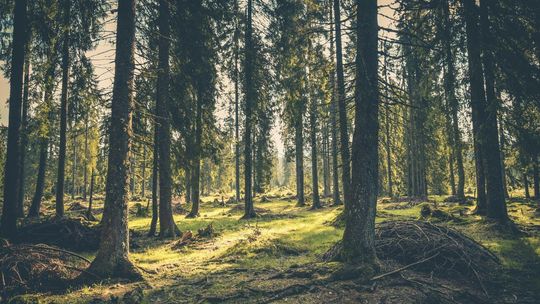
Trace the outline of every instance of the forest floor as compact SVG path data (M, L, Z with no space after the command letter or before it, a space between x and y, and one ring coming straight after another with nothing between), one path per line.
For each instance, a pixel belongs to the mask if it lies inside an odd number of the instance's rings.
M199 218L187 220L180 210L174 220L183 232L192 231L193 238L184 241L145 236L150 224L150 216L136 215L137 202L130 202L130 228L138 232L134 238L135 245L130 258L143 270L145 281L136 283L113 281L75 288L58 293L32 293L11 298L11 303L275 303L538 303L540 296L540 218L534 215L535 203L520 199L511 199L508 205L511 218L528 234L518 237L497 231L479 217L469 214L474 206L445 203L443 196L431 196L427 204L449 213L451 217L445 220L432 219L466 234L494 252L503 266L497 269L497 280L470 282L440 278L432 272L419 272L413 267L374 281L358 278L334 280L332 275L344 265L336 262L323 262L322 255L341 238L343 229L331 224L344 207L330 207L326 199L323 200L325 208L309 211L309 206L296 208L294 200L269 193L262 201L260 196L254 201L259 218L247 221L239 219L244 211L241 204L222 205L220 197L204 197ZM426 203L380 199L377 221L417 220ZM212 237L198 237L196 232L211 224L215 233ZM381 272L386 273L401 266L383 260ZM96 204L96 216L100 216L100 200ZM90 259L95 252L86 252L82 255ZM146 206L146 201L138 203Z

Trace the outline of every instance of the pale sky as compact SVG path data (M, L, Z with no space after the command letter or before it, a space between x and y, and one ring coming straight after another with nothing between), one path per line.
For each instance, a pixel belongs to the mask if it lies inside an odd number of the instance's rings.
M109 39L100 41L96 49L88 53L89 58L90 58L95 66L95 73L99 80L100 86L106 90L112 87L114 64L114 45ZM0 76L0 125L7 126L8 116L8 107L7 102L9 95L9 82L2 73ZM380 9L379 20L379 25L386 27L392 27L389 19L382 15L393 16L393 10L385 5L393 3L393 0L379 0L377 5L384 6ZM280 155L283 153L283 144L279 134L279 129L277 129L272 132L272 137ZM112 22L107 23L105 27L108 37L115 37L108 33L116 31L116 23L113 18ZM380 31L380 35L386 34L381 32ZM0 66L5 63L0 62Z

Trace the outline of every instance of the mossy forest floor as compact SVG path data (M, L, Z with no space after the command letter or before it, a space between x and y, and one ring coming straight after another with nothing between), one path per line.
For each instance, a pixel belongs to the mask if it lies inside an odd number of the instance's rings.
M175 240L146 236L151 216L143 217L135 216L136 202L130 202L130 229L140 232L134 241L137 245L132 249L131 258L144 272L145 281L136 283L109 281L89 286L74 288L58 293L32 294L20 295L10 300L15 303L266 303L270 302L283 303L538 303L540 299L540 217L534 215L535 202L518 199L510 199L508 206L511 217L526 234L518 237L498 231L479 217L469 214L474 206L443 202L445 197L431 196L427 203L453 215L454 219L446 220L438 224L448 225L466 234L491 250L499 257L502 265L494 281L471 283L433 278L435 274L415 272L414 267L376 281L367 281L365 277L337 281L330 279L335 271L344 267L338 262L322 262L322 255L342 237L342 229L331 224L344 207L331 207L326 199L324 208L312 211L308 207L296 207L296 201L270 194L268 201L256 198L255 203L259 218L247 221L239 219L243 212L241 204L221 205L221 197L204 197L199 218L187 219L179 211L175 216L176 223L183 232L192 231L195 236L198 230L212 224L217 235L211 238L199 238L184 246L174 249ZM378 206L377 222L418 219L424 202L393 202L388 199L380 199ZM400 266L382 261L382 272L388 272ZM96 204L96 217L100 217L100 199ZM95 252L85 252L84 256L91 259ZM77 211L70 211L72 217L77 215ZM146 207L146 201L138 203Z

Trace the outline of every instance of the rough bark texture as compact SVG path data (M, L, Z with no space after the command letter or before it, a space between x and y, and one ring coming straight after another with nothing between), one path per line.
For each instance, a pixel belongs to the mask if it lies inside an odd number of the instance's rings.
M458 113L459 109L458 99L456 98L455 89L455 71L454 56L452 50L452 37L450 19L450 14L447 0L443 0L444 28L444 42L445 60L446 66L444 80L447 102L450 108L451 122L451 127L448 131L450 132L453 153L453 157L456 163L458 180L455 194L459 199L464 199L464 193L465 177L463 161L461 135L459 127Z
M254 52L252 42L252 0L248 0L247 5L247 19L245 35L245 66L244 70L245 82L245 136L244 175L244 180L245 186L244 190L245 212L242 219L248 219L256 217L256 215L253 204L252 189L252 117L253 107L252 103L254 102L253 74Z
M377 0L357 0L357 44L355 96L356 111L355 116L355 126L352 149L352 198L349 202L345 214L345 229L343 239L343 249L342 256L345 261L364 264L373 269L377 262L375 250L375 220L378 189L378 134L379 130L378 111L379 105L378 82L378 68L377 49L378 45L377 4Z
M19 155L19 149L21 113L21 106L23 91L23 72L25 59L27 22L26 18L27 0L15 1L13 32L12 57L10 75L9 119L8 124L7 151L4 172L4 194L3 205L0 228L0 234L4 237L11 238L16 234L17 228L16 220L17 216L17 202L18 186L20 170Z
M22 104L22 118L20 128L20 142L19 151L20 149L19 158L19 166L20 171L19 176L19 185L17 199L17 217L24 218L25 173L25 163L26 149L28 141L28 132L27 128L28 124L29 96L30 64L29 60L29 56L26 56L25 62L24 79L23 95Z
M480 8L481 40L483 44L483 61L485 80L486 99L483 123L481 130L484 147L484 159L486 179L487 217L502 222L508 221L508 216L504 192L504 187L503 183L497 117L499 103L496 97L495 90L495 79L494 72L495 66L491 44L493 40L491 36L490 29L489 10L488 1L482 0Z
M60 218L64 216L64 196L65 174L66 148L67 116L67 108L69 71L70 59L69 55L70 15L71 4L69 0L64 0L63 5L63 26L64 28L62 50L62 84L60 106L60 137L59 148L58 165L56 191L56 199L55 203L56 211L56 217Z
M350 198L350 171L350 162L349 137L348 128L345 90L342 53L341 28L340 0L334 0L334 15L336 50L336 69L337 83L336 98L338 103L339 121L339 125L341 148L340 146L342 169L342 180L345 205L347 209L347 203Z
M157 123L154 126L154 135L153 156L152 179L152 217L149 231L147 236L155 236L157 228L158 219L159 213L158 207L159 170L159 149L157 127Z
M317 102L315 98L313 98L310 103L310 123L311 131L310 129L311 152L312 188L312 198L313 200L312 205L312 209L317 209L321 207L320 199L319 194L318 167L317 144Z
M477 192L477 204L476 213L483 215L487 213L487 204L485 188L485 165L483 161L485 152L483 145L482 124L482 118L484 117L485 105L485 95L483 74L483 70L480 56L481 52L479 42L480 36L478 30L478 9L473 0L463 0L466 25L468 63L469 65L469 76L471 96L471 106L475 156Z
M160 185L159 190L160 198L159 211L160 237L175 237L178 229L174 221L172 213L172 180L170 155L171 147L171 140L170 119L168 95L169 93L169 69L170 29L169 21L170 17L169 1L165 0L159 0L159 42L157 90L156 106L158 123L157 125L159 150L158 148L159 172L159 181Z
M134 66L135 14L136 0L118 0L118 13L116 47L115 68L111 113L111 122L109 130L109 144L108 167L106 186L106 193L102 223L102 228L99 248L96 257L89 267L89 271L101 277L119 277L134 280L142 279L141 275L129 259L128 207L129 163L129 155L132 129L133 88Z
M296 116L295 127L295 160L296 176L296 180L297 206L305 206L304 187L304 166L303 164L304 160L303 151L304 147L303 130L303 118L302 111L298 111Z
M330 80L332 91L330 109L330 117L332 140L331 144L332 146L332 181L333 205L337 206L342 204L340 197L339 181L338 156L338 138L337 129L338 131L337 122L337 105L336 107L337 88L335 78L335 70L332 70L330 76ZM331 7L330 18L331 19L330 26L330 55L332 62L335 62L334 33L333 24L334 24L333 11L333 6L331 3Z

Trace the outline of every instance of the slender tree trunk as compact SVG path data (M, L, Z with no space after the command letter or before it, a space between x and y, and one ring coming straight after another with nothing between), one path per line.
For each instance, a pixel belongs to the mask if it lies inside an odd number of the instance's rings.
M389 197L393 197L393 186L392 173L391 150L390 125L390 111L388 102L384 104L385 116L385 138L386 156L387 178L387 192ZM389 84L387 66L387 59L385 55L383 64L385 83L386 83L385 88L385 93L387 99L389 96L388 86ZM388 51L385 46L385 54Z
M317 209L321 208L319 193L318 168L317 142L317 99L313 98L309 103L311 107L310 112L310 126L311 152L312 186L312 198L313 200L312 205L312 209ZM308 74L308 86L309 84L309 71Z
M458 116L459 106L458 101L455 95L455 71L454 56L452 50L452 37L450 19L450 14L447 0L442 1L443 5L444 23L444 45L446 66L445 73L445 87L448 103L450 107L452 140L453 145L452 146L454 158L456 163L458 179L456 191L456 196L460 199L464 199L464 193L465 177L463 161L461 135L459 128L459 123Z
M485 145L484 154L484 159L486 175L487 216L502 223L509 221L505 199L502 175L497 117L499 103L496 97L494 83L495 78L494 73L494 69L493 48L491 44L493 40L490 33L489 14L490 9L486 0L482 0L480 8L480 20L483 51L483 62L485 79L486 99L482 131L483 137L482 139Z
M305 206L304 189L304 177L303 154L304 143L303 136L303 125L302 123L303 119L301 114L297 114L297 120L295 123L295 158L296 180L297 206Z
M247 20L245 34L245 66L244 70L245 80L245 132L244 171L245 193L244 197L245 205L245 212L242 219L249 219L257 216L254 209L252 191L252 117L254 98L253 66L255 57L252 41L252 11L253 1L249 0L247 2Z
M331 96L330 113L331 130L332 138L332 172L333 184L332 182L333 190L333 205L336 206L341 205L340 192L339 187L338 150L337 117L337 108L336 104L337 100L337 88L335 78L336 71L332 70L330 74L330 80L332 92ZM333 63L335 62L334 34L333 23L334 25L333 16L333 6L331 3L330 22L330 56Z
M533 160L533 185L535 201L536 200L540 202L540 188L539 171L538 156L535 156Z
M188 204L192 202L191 193L192 186L191 185L191 164L190 155L188 151L186 151L186 156L185 175L185 186L186 190L185 197L185 203Z
M329 166L330 166L329 162L328 139L329 134L328 130L328 126L327 122L324 122L323 125L322 151L323 160L322 158L323 170L323 196L325 197L329 197L330 195L330 171Z
M66 150L67 111L69 70L70 62L69 52L70 20L71 0L63 0L63 28L64 26L62 49L62 82L60 116L60 137L58 163L56 191L56 200L55 204L56 208L56 217L60 218L64 216L64 196L65 174Z
M159 237L170 237L174 238L178 229L175 224L172 212L172 177L170 155L171 135L170 124L169 101L168 97L169 93L169 71L170 27L169 23L170 15L169 0L159 0L159 49L156 109L158 124L157 123L159 149L158 148L159 174L159 192L160 196L159 203L159 224L160 226Z
M77 148L76 137L75 133L78 131L72 129L73 133L74 131L73 140L73 163L72 168L71 187L71 199L74 200L75 198L77 186L76 187L76 182L77 162Z
M14 237L17 231L17 218L18 186L20 170L19 153L19 148L21 116L21 107L23 91L23 74L26 49L27 35L27 23L26 16L27 0L15 1L13 32L12 53L10 76L10 86L8 132L6 157L4 173L4 195L3 206L0 225L0 233L3 237L10 238Z
M342 256L346 262L359 263L365 265L373 270L377 270L377 259L375 251L375 220L378 189L378 168L379 160L378 147L379 125L378 115L379 107L378 76L378 49L377 0L357 0L357 40L356 45L357 53L356 62L355 103L356 107L355 118L355 126L353 138L352 152L352 199L346 203L348 207L345 212L345 229L342 242L343 246Z
M156 233L159 214L158 206L159 184L159 149L157 125L157 120L154 125L154 139L153 152L152 175L152 217L149 231L147 236L155 236Z
M348 125L345 90L342 53L341 28L340 0L334 0L334 18L336 41L336 64L337 86L336 97L338 102L340 139L341 143L340 152L341 152L342 170L342 180L345 205L347 209L347 203L350 199L350 176L351 172L350 167L350 155Z
M28 139L28 132L27 128L28 124L29 96L30 64L29 60L29 56L26 56L25 62L24 81L23 93L22 106L22 119L20 127L20 148L19 159L20 165L19 182L19 186L17 198L17 215L20 219L24 217L25 176L25 162L26 150Z
M190 212L186 217L189 218L195 218L199 216L201 178L200 179L201 165L201 151L202 129L202 109L203 97L202 88L198 88L199 92L197 96L197 108L195 128L195 142L193 150L194 154L192 161L192 178L191 182L192 190L192 208Z
M472 118L476 169L477 193L477 202L476 213L482 215L487 214L487 201L485 189L485 164L483 160L485 158L484 154L486 153L483 142L484 141L482 129L486 101L485 98L483 71L481 60L481 51L479 43L480 35L478 29L478 9L473 0L463 0L466 26L467 43L471 97Z
M143 144L143 158L141 174L142 175L141 184L141 195L143 199L146 197L146 168L147 164L146 162L147 152L147 148L146 144Z
M528 201L531 197L530 196L529 183L527 174L527 170L525 170L523 174L523 180L525 195L525 197Z
M35 217L39 217L40 213L41 200L43 195L44 189L45 178L48 147L48 138L40 138L40 144L39 161L37 178L36 183L36 187L32 202L28 214L28 218Z
M118 12L115 65L115 73L111 111L111 122L109 130L109 148L106 190L100 242L96 257L91 264L88 271L102 278L117 277L133 280L141 280L142 276L129 259L128 201L129 169L129 157L132 128L134 59L135 27L135 14L136 0L118 0Z
M238 43L240 32L238 23L235 32L235 178L236 202L239 202L241 197L240 192L240 149L239 126L239 79L240 79L238 63L240 50ZM239 11L238 10L238 1L235 1L235 12Z
M507 187L507 178L506 174L505 157L505 152L504 154L506 138L505 140L505 138L502 119L500 119L499 122L500 132L499 130L500 139L499 137L500 147L501 171L503 183L503 188L505 199L509 199L509 195ZM500 97L498 97L499 99L500 101Z
M91 173L89 195L89 203L88 208L86 214L87 219L92 221L96 219L95 218L92 212L93 204L93 199L94 185L94 181L95 179L93 169L92 169Z
M89 164L88 145L88 117L86 117L85 122L85 140L84 155L83 176L83 200L86 201L87 199L87 191L88 179L87 168Z

